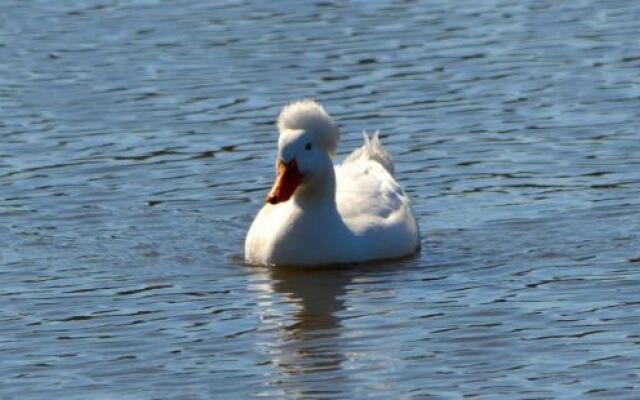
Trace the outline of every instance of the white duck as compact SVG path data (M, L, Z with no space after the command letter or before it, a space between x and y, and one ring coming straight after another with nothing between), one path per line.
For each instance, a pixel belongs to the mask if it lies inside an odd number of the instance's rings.
M364 133L364 145L354 151L339 165L333 165L332 158L335 154L339 137L337 125L321 106L312 100L301 100L285 106L278 118L279 139L278 158L276 165L276 180L266 199L266 203L255 218L246 237L245 248L245 260L251 264L300 266L349 263L402 257L415 253L419 248L419 229L408 197L394 179L393 164L390 156L380 143L376 132L371 140Z

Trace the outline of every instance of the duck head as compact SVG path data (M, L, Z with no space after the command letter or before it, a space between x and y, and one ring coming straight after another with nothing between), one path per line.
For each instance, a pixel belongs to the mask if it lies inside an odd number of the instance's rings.
M335 178L332 159L336 149L339 135L337 125L320 105L310 100L304 100L287 105L278 116L279 139L278 146L278 158L276 162L276 178L272 188L266 197L266 202L274 205L288 200L297 193L304 197L317 197L330 194L331 190L335 191Z

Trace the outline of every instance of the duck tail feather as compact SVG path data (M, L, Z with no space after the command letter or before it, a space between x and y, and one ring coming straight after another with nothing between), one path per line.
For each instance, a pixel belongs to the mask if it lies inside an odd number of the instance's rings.
M394 174L394 165L392 157L386 149L382 144L379 138L379 130L377 130L372 136L370 140L367 135L365 131L365 142L364 146L369 159L377 161L379 163L392 175Z
M380 164L392 175L394 174L394 166L392 157L384 147L380 141L379 136L379 131L376 131L370 138L366 131L363 131L363 138L364 142L362 146L353 151L345 160L344 163L354 162L354 161L363 159L376 161Z

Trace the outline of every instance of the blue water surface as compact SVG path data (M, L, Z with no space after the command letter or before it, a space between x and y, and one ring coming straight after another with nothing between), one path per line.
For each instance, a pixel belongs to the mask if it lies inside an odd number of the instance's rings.
M0 399L130 399L285 398L476 399L639 398L640 374L640 4L630 1L300 1L4 0L0 24ZM310 271L250 267L243 263L243 238L272 181L277 134L273 121L283 104L307 96L321 101L342 127L340 158L362 143L360 131L380 129L382 139L395 158L398 179L412 198L423 236L421 253L416 258L377 265Z

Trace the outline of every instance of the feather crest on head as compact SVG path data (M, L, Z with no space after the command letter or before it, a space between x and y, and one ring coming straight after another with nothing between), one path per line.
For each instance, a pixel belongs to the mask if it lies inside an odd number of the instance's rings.
M280 133L289 130L302 130L312 132L317 137L319 142L331 155L335 154L339 138L339 131L337 125L324 109L321 105L312 100L307 99L293 102L285 106L279 115L277 122L277 126Z

